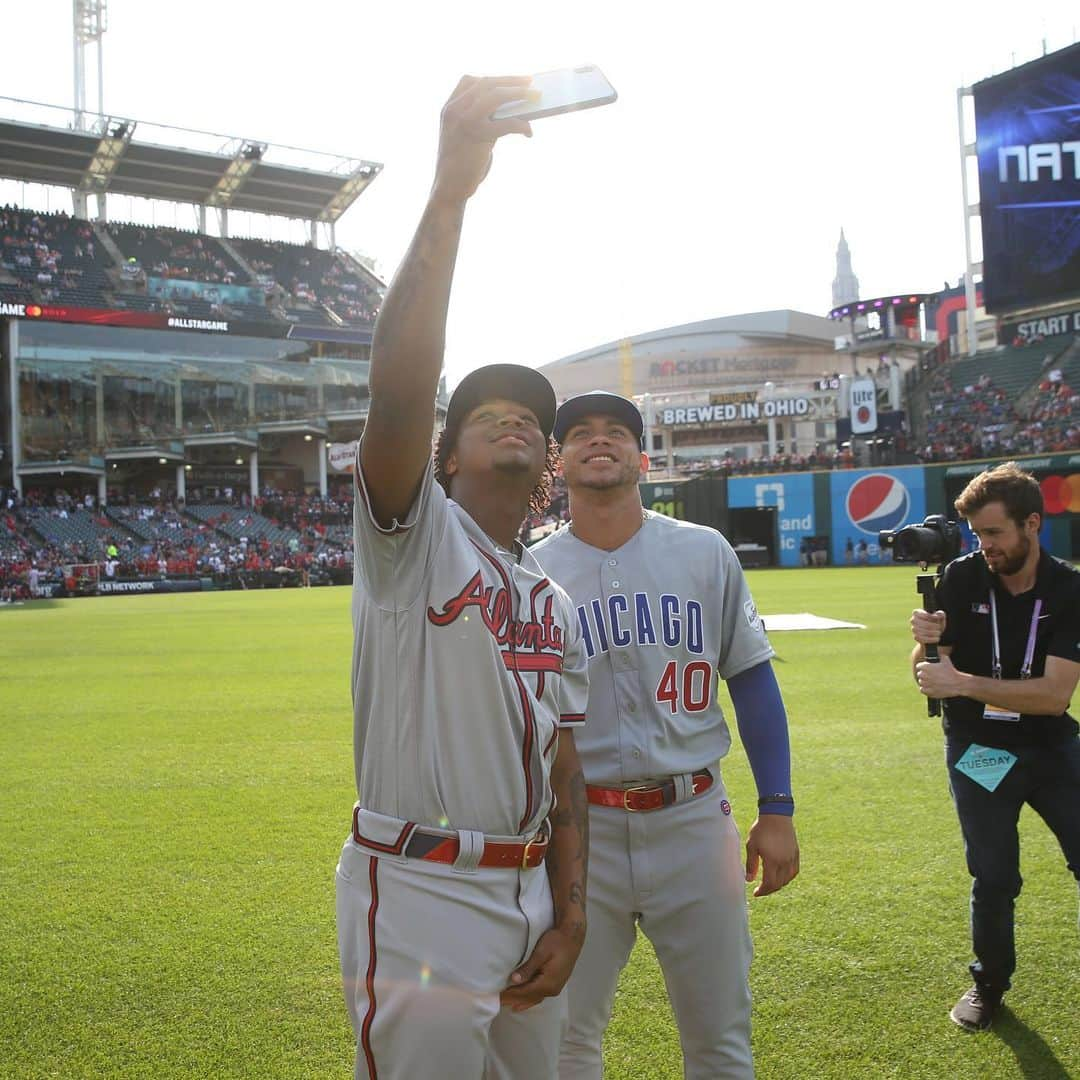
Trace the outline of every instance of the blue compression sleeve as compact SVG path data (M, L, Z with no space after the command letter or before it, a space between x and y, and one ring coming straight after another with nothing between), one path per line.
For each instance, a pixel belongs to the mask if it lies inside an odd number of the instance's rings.
M728 680L727 684L735 709L740 737L747 754L760 798L775 794L791 794L790 763L790 748L786 713L778 685L770 661L765 661ZM794 809L792 803L771 803L761 808L764 812L791 815Z

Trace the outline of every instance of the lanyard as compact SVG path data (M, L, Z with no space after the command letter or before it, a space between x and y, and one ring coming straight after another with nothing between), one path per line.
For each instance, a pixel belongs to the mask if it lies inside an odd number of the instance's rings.
M1038 621L1042 606L1042 599L1036 599L1034 605L1020 677L1022 679L1030 678L1037 632ZM989 598L992 632L992 669L994 679L1002 679L1002 667L1000 653L996 602L994 588L990 589Z

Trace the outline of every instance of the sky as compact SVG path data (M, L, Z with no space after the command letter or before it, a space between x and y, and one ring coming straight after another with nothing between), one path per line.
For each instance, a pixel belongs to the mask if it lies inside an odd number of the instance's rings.
M337 224L338 245L374 258L379 273L389 281L407 249L433 176L439 112L461 74L525 74L588 63L599 65L620 94L613 106L536 121L531 141L514 135L498 143L493 170L468 207L448 323L446 369L450 386L480 364L508 361L537 365L623 337L695 320L780 308L827 314L840 228L845 230L863 297L938 289L962 275L965 266L956 89L1078 40L1080 9L1073 0L859 4L666 0L661 4L584 0L531 3L306 0L301 4L239 0L109 0L103 64L105 113L379 161L385 170ZM0 95L70 106L73 102L71 0L35 0L32 17L19 0L0 0L0 25L32 24L20 47L4 50ZM154 208L158 224L195 227L191 208ZM110 217L145 220L150 207L115 198ZM260 234L302 241L299 225L261 223ZM22 198L22 185L0 182L0 201ZM91 59L88 100L97 105L97 71ZM26 201L43 207L45 192L26 189ZM66 205L54 191L49 208Z

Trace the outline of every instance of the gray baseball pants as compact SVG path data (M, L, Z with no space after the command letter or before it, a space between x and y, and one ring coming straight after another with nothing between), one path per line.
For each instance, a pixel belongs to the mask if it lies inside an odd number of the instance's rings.
M499 992L507 986L511 973L531 952L541 934L553 924L553 908L545 866L523 870L481 868L464 873L450 866L398 856L375 855L350 839L344 845L336 874L338 940L346 1004L357 1039L355 1080L406 1080L442 1076L463 1080L555 1080L558 1048L565 1020L565 993L518 1014L500 1007Z
M748 977L752 955L740 839L717 768L717 782L702 796L652 812L634 813L617 808L590 806L590 845L586 941L568 985L568 1025L559 1056L559 1080L600 1080L603 1074L601 1050L603 1033L609 1021L619 974L629 958L639 926L655 947L680 1034L686 1080L751 1080L753 1074L750 1039L751 1000Z

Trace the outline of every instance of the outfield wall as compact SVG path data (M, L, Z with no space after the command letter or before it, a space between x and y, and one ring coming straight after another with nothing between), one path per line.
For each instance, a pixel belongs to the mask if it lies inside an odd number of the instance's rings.
M642 495L646 506L670 515L718 527L730 537L741 528L735 511L756 508L775 508L770 564L788 567L801 566L800 551L803 543L826 537L830 565L844 565L848 539L856 546L866 540L870 565L892 562L887 553L883 559L877 543L879 531L895 529L936 513L955 519L954 500L973 476L1010 458L999 458L984 461L728 477L726 484L726 505L703 511L700 493L703 477L680 481L642 483ZM1046 507L1040 541L1053 555L1080 560L1080 451L1015 459L1040 481ZM965 541L971 546L971 535L964 524Z

